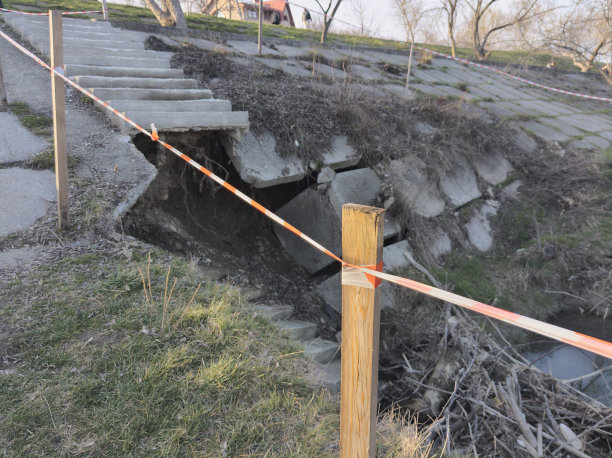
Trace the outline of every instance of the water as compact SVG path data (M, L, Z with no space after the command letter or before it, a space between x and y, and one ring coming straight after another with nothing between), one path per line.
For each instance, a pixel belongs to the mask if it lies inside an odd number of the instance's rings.
M555 342L546 342L531 345L524 355L537 368L562 380L571 380L594 372L600 369L612 366L612 360L584 350ZM603 320L597 317L585 316L571 312L562 312L556 316L552 323L553 324L607 341L612 341L612 320ZM602 373L576 381L571 384L591 397L612 408L612 368Z

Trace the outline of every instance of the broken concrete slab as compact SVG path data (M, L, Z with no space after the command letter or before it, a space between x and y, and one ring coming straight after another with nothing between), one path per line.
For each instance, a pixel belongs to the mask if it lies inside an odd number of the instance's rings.
M288 333L291 339L298 340L309 340L314 338L316 334L317 328L316 324L310 322L298 320L287 320L285 321L280 321L275 324L279 327L279 329Z
M399 270L409 267L412 263L408 260L413 256L413 251L407 240L402 240L402 241L389 245L383 248L383 263L385 272L395 273Z
M481 205L480 209L474 211L473 215L469 222L465 226L470 241L479 251L484 252L489 251L493 244L492 232L489 220L489 217L497 214L497 208L489 203Z
M531 100L520 100L515 103L526 108L533 114L537 114L545 116L555 116L559 115L564 114L563 111L554 106L543 101L530 99Z
M465 158L456 152L453 156L449 156L450 162L450 168L440 180L440 187L450 203L456 208L464 205L481 196L481 193L478 187L475 174Z
M477 173L487 184L496 185L505 181L508 175L513 169L511 165L500 152L496 152L484 155L480 155L474 158L473 162Z
M297 47L286 45L274 45L279 53L287 57L294 58L306 56L309 54L309 50L305 49L301 47Z
M612 130L612 121L600 117L595 115L581 114L574 114L576 115L564 116L560 116L558 119L566 122L571 125L588 132L597 132L609 130Z
M325 64L320 63L316 63L313 68L312 64L307 65L311 70L312 74L317 75L323 75L334 80L342 80L346 79L348 75L346 71L340 68L336 68Z
M323 364L327 364L339 356L340 348L338 342L333 342L320 338L316 338L306 343L304 350L304 356L311 359L316 362Z
M56 199L55 174L47 170L40 171L15 168L0 169L0 237L26 228L35 223L37 219L44 215Z
M309 188L290 201L277 212L279 216L305 233L333 252L339 254L341 250L341 228L340 221L334 209L326 196L316 190ZM307 270L310 274L314 274L333 263L333 259L312 247L304 241L280 226L275 225L273 229L276 235L287 252L296 262Z
M34 135L20 123L19 119L14 114L5 112L0 112L0 125L3 127L0 130L0 164L7 163L24 161L30 159L51 145L48 142L40 137Z
M603 149L607 149L611 142L604 138L597 136L587 136L589 137L584 137L583 140L599 148Z
M515 146L520 150L525 153L529 154L533 152L537 147L537 142L530 136L521 129L514 128L513 131L512 140Z
M420 159L414 156L408 156L401 159L391 161L391 179L395 195L398 202L404 208L409 209L421 216L428 218L434 217L443 213L445 206L445 202L441 197L437 188L436 183L429 179L426 173L426 167L424 162Z
M584 135L584 132L571 125L564 121L557 118L548 118L542 117L538 121L553 128L560 130L565 134L572 136L579 136Z
M313 370L312 379L318 384L328 389L331 394L337 394L340 392L341 378L341 362L339 358L327 364L321 365Z
M412 125L412 129L418 136L426 138L432 138L439 133L439 129L436 128L422 121L418 121Z
M348 144L348 138L345 136L334 136L331 140L331 147L329 151L322 154L322 159L323 165L331 168L335 170L355 166L360 162L362 156L357 152L356 152L352 146Z
M258 188L263 188L300 180L306 175L307 171L301 160L295 155L281 157L275 152L276 140L271 132L266 130L256 133L251 131L243 137L241 141L232 148L228 148L228 154L241 177L244 181Z
M233 49L222 44L216 42L203 39L188 37L183 38L183 40L189 43L198 48L215 52L229 53L234 51Z
M339 219L342 215L342 206L348 203L373 206L376 204L376 200L381 188L382 184L375 172L368 168L364 168L338 173L328 189L327 194L331 204ZM387 212L384 221L384 239L396 236L399 232L400 228L390 216Z
M530 132L535 135L546 141L551 142L565 142L571 138L560 131L553 128L535 121L528 121L519 123L526 131Z
M271 68L277 69L289 74L300 77L307 77L312 76L310 71L309 71L299 62L288 60L277 59L271 58L262 58L256 57L255 60ZM242 60L246 61L246 59L242 58L237 58Z
M516 200L518 197L519 189L523 184L521 180L516 180L503 188L500 195L500 200L503 202L509 200Z
M437 258L450 252L452 248L451 240L447 233L440 229L438 229L435 233L430 244L428 246L428 251L436 258Z
M320 184L326 184L331 183L334 179L336 175L335 171L329 167L324 167L319 173L317 177L317 183Z
M354 75L362 79L367 81L383 79L383 75L379 72L365 66L356 64L352 64L350 68L350 72Z
M250 41L234 40L228 40L226 44L239 52L251 56L258 56L258 43ZM279 55L278 51L262 45L262 55Z
M14 249L10 249L6 251L0 251L0 270L14 268L23 266L36 259L44 252L45 247L40 245L30 247L30 246Z
M491 113L500 118L511 117L515 116L515 112L514 112L508 108L497 102L479 102L479 105Z
M611 141L612 141L612 131L604 131L599 133L599 136Z
M289 318L293 315L294 311L294 307L290 305L255 305L254 307L256 315L260 315L269 320L285 320Z

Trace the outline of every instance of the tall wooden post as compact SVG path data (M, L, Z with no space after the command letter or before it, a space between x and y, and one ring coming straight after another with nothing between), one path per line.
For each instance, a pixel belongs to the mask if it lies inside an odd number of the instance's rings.
M63 229L67 228L69 221L68 211L69 207L68 176L67 166L66 145L65 100L65 94L64 81L58 76L53 73L51 78L52 84L53 117L54 129L55 159L56 185L57 191L58 213L58 228ZM60 11L49 10L49 17L50 43L50 57L51 67L63 72L63 50L62 27L62 15Z
M259 3L258 27L258 55L261 55L262 51L262 33L263 11L263 0L260 0Z
M375 456L377 405L377 388L380 316L380 293L377 287L380 282L358 270L343 267L342 278L342 323L341 358L341 407L340 430L340 456L344 458L363 458ZM342 252L344 261L357 266L368 266L374 270L382 268L383 233L384 209L352 204L343 205L342 216Z
M103 19L107 21L108 19L108 15L107 4L106 0L102 0L103 6Z

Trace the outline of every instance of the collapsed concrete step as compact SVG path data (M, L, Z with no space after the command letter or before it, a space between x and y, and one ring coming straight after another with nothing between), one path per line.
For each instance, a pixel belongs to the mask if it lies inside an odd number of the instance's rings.
M160 79L156 78L120 77L92 76L77 76L72 79L84 87L107 88L135 88L158 89L196 89L198 85L197 81L193 79L169 78Z
M90 91L103 100L118 100L122 99L131 100L184 100L207 99L212 98L212 92L207 89L154 89L132 88L88 88Z
M292 339L297 340L309 340L314 338L317 330L317 326L313 323L299 320L287 320L285 321L279 321L277 324L280 329L287 332Z
M316 338L306 343L304 351L304 355L316 362L324 364L331 362L339 356L340 350L339 343L330 341L320 338Z
M247 130L249 126L248 116L248 112L155 112L141 111L139 112L129 111L124 114L133 121L142 126L147 128L153 122L159 131L168 131L181 132L189 130ZM124 132L129 133L134 128L112 114L111 118Z
M312 378L319 384L327 388L331 393L336 394L340 392L341 380L341 360L338 359L326 364L319 365L314 371Z
M63 28L63 38L69 38L73 40L94 40L100 43L129 41L134 42L143 42L143 36L138 33L115 33L111 30L79 29L70 29ZM49 36L49 27L47 26L35 27L24 27L22 28L25 35L38 36Z
M113 107L122 112L154 112L152 111L169 112L231 112L231 102L228 100L206 99L200 100L157 101L147 100L117 100L113 101Z
M184 76L182 69L139 68L137 67L116 67L89 65L67 64L65 69L67 77L86 76L124 77L160 78L180 78Z
M256 305L255 308L256 314L262 316L267 319L272 321L289 319L293 315L294 311L294 307L290 305L276 305L272 306L260 305Z
M93 65L104 66L127 67L155 68L166 69L170 69L170 60L165 58L131 58L116 56L98 56L94 54L90 54L92 55L84 56L68 55L64 57L64 64ZM49 53L47 47L42 53L46 55Z

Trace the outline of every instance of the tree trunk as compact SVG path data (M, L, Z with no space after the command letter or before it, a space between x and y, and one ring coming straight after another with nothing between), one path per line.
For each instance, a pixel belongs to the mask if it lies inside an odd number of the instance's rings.
M456 42L454 36L453 30L453 26L449 21L448 30L449 38L451 45L451 55L452 57L456 57Z
M186 29L187 27L186 21L180 4L180 0L161 0L162 9L158 6L155 0L144 0L146 5L153 13L162 26L167 27L175 27L181 29Z
M327 36L328 30L331 24L331 19L329 22L327 19L327 14L324 14L324 22L320 43L325 45Z
M0 108L6 108L7 104L7 99L3 80L2 61L0 55Z
M409 91L409 84L411 68L412 59L413 55L414 37L412 37L410 49L409 59L407 69L406 83L405 92L405 97L408 97Z

